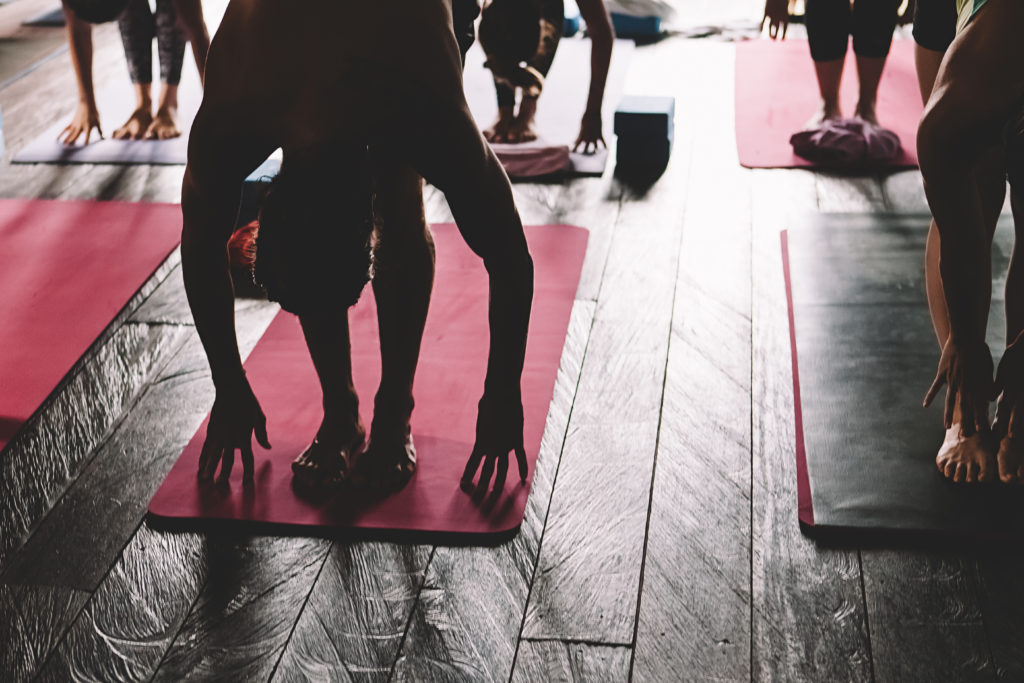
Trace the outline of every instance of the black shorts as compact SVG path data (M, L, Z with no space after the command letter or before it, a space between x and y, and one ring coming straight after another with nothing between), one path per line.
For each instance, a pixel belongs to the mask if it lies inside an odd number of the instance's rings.
M913 29L913 36L918 45L927 49L944 53L955 37L958 17L955 0L917 0L915 9Z

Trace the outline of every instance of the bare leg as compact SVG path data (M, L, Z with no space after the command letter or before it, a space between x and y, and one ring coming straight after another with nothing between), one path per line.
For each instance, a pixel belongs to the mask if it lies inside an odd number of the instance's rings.
M114 139L142 139L145 135L153 121L151 87L151 83L133 83L136 96L136 108L125 123L111 134Z
M515 123L515 106L500 106L497 119L490 127L483 131L484 138L491 142L507 142L509 131Z
M514 143L529 142L537 139L537 134L534 128L534 122L537 106L538 98L524 95L521 100L518 113L514 121L507 134L508 141Z
M1009 4L995 0L956 41L941 69L935 90L919 132L919 149L927 196L942 240L929 239L928 260L930 305L938 339L950 348L982 349L991 291L990 254L991 236L1005 189L999 161L984 158L981 150L995 146L984 135L994 122L1006 118L1020 79L989 57L971 48L1004 30L998 24L1015 18L1001 15L1019 11ZM945 475L957 481L983 479L993 471L989 457L969 446L957 428L952 439L948 436L936 462ZM952 420L962 425L968 421L977 424L979 416L987 416L987 397L983 364L974 368L968 395L952 396ZM1011 77L1003 89L975 78L981 72ZM966 354L958 362L975 363ZM927 76L923 74L921 86L925 90ZM978 425L981 438L987 430Z
M943 57L945 53L925 48L915 43L915 66L923 105L928 103Z
M174 7L178 20L179 25L183 28L192 46L192 51L201 79L205 79L205 66L210 45L210 37L204 19L201 0L174 0Z
M1007 333L1007 344L1012 343L1024 329L1024 274L1022 270L1024 241L1024 144L1019 140L1011 143L1011 206L1013 211L1015 230L1015 244L1007 278L1005 294ZM1019 393L1021 388L1016 386L1017 398L1013 403L1005 434L1002 438L997 456L999 476L1004 483L1024 483L1024 400ZM1005 395L1000 397L1000 402L1007 400ZM995 429L1002 431L1002 425L997 425Z
M365 430L359 418L358 401L351 374L351 352L347 311L300 316L305 339L322 387L324 417L313 443L293 462L292 469L300 483L316 485L336 485L347 477L350 459L364 444Z
M164 83L162 87L161 98L154 117L146 132L145 138L164 140L179 137L181 133L178 121L178 86Z
M885 57L878 58L874 57L865 57L858 55L856 61L859 83L859 97L855 112L856 117L878 126L876 110L877 96L879 85L886 61Z
M377 309L380 336L382 371L381 380L375 399L373 424L367 453L359 460L357 479L390 489L403 484L416 470L416 455L410 431L410 419L414 404L413 384L432 288L434 272L434 248L424 214L421 177L410 167L387 160L376 159L375 177L376 183L375 213L379 220L373 288Z
M813 128L821 125L824 121L841 117L841 110L839 98L840 88L845 58L827 61L815 61L814 65L821 98L821 105L819 111L811 118L806 127Z

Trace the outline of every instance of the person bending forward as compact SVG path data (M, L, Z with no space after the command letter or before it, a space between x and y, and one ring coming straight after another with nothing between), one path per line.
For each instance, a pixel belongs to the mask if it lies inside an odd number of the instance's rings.
M350 476L350 458L364 449L365 433L352 380L347 312L368 278L371 243L383 369L369 438L356 473L388 486L403 483L416 467L409 425L413 404L412 387L433 279L434 249L423 213L422 177L444 192L464 240L483 260L489 276L490 348L473 449L463 479L468 484L483 461L480 486L485 488L495 471L494 494L502 491L511 451L516 454L521 478L526 476L520 384L532 297L533 267L507 177L473 122L463 95L460 49L453 28L451 0L383 1L309 0L298 5L270 0L232 0L209 51L204 99L192 128L182 198L183 217L182 260L187 296L211 367L216 395L199 464L199 478L229 477L237 450L241 455L246 481L253 478L252 436L269 448L265 417L243 371L233 321L233 295L226 248L238 207L239 188L248 174L277 147L283 148L282 170L263 203L255 269L284 308L297 312L322 387L324 418L312 444L292 466L302 483L334 484Z

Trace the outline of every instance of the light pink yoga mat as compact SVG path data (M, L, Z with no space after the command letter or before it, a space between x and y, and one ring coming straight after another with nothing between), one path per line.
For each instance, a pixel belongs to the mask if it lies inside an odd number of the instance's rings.
M792 134L802 129L819 106L820 98L807 40L772 41L763 39L738 43L736 50L735 109L736 135L740 164L749 168L781 168L814 167L813 163L794 154L789 141ZM912 168L917 166L916 141L917 126L923 109L914 67L913 42L908 40L894 40L879 90L878 115L881 125L895 132L901 140L903 151L893 159L874 168ZM852 115L856 104L858 83L852 47L847 56L841 91L841 104L844 115Z

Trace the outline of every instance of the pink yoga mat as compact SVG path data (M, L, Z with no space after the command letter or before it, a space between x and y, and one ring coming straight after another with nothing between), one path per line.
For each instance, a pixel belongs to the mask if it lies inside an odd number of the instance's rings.
M437 255L436 279L416 379L412 430L418 453L418 471L401 491L376 499L344 490L326 499L300 495L292 488L291 462L304 450L316 432L322 416L320 389L296 316L281 312L246 361L246 372L267 417L271 451L254 444L256 456L255 486L243 487L241 464L236 464L229 487L198 483L195 472L207 424L203 424L150 503L150 514L159 520L259 523L292 529L405 531L477 536L499 535L516 529L521 523L553 391L588 238L586 229L567 226L539 226L526 229L535 265L535 292L522 388L525 412L525 446L531 473L526 485L520 483L513 460L502 497L491 507L460 490L458 481L473 446L477 406L482 391L488 344L487 308L488 288L483 262L470 251L453 225L433 226ZM369 428L380 365L374 298L369 287L350 313L354 377L360 397L363 423Z
M802 129L819 105L820 99L811 58L806 40L790 40L782 41L756 40L736 44L735 116L737 144L741 166L752 168L813 167L813 163L795 155L789 141L792 134ZM923 109L914 67L913 42L908 40L894 40L880 86L878 101L879 123L898 134L904 151L880 168L913 168L917 166L916 141L917 126ZM852 115L856 103L858 83L852 47L847 56L841 91L841 104L844 115Z
M5 293L0 303L0 449L4 448L18 429L29 418L179 242L181 227L181 209L177 205L11 200L0 200L0 290Z

